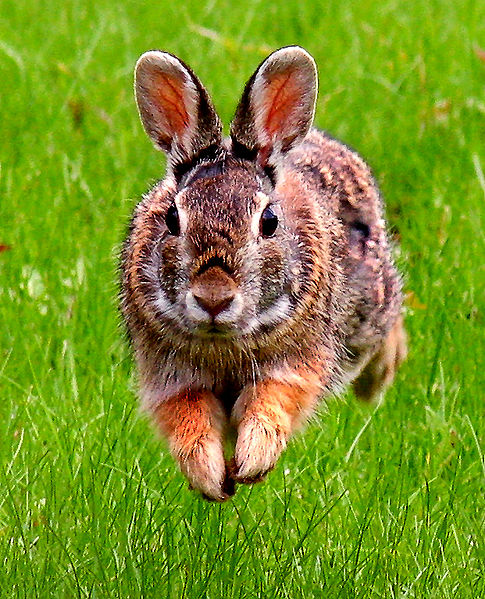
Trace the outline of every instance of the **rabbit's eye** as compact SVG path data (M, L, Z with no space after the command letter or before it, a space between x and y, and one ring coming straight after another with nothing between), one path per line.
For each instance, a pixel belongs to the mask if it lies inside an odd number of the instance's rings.
M271 237L275 232L277 228L278 224L278 218L270 206L267 206L264 210L261 217L261 232L264 237Z
M166 225L171 235L178 236L180 233L180 225L178 213L176 206L173 203L168 210L165 219Z

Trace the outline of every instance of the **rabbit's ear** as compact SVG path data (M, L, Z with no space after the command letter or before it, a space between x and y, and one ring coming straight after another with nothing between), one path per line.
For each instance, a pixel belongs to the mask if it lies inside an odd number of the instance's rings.
M231 134L234 152L243 156L256 158L264 166L275 161L279 153L287 151L302 140L308 132L313 121L318 83L316 66L312 57L303 49L297 46L289 46L276 51L263 61L246 85L243 95L231 126Z
M187 65L171 54L159 51L150 51L143 54L137 62L135 69L135 95L141 119L147 133L157 148L169 154L173 163L190 161L206 148L220 143L222 126L209 97L208 93L199 80Z

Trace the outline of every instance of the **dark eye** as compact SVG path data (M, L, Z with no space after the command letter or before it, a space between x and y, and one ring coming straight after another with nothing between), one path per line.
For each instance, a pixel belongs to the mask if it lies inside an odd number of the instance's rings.
M178 213L176 206L173 203L168 210L165 219L166 225L171 235L178 236L180 233L180 225Z
M361 236L361 237L366 239L369 238L370 234L370 228L366 223L359 221L354 221L352 224L353 229L358 232Z
M261 232L264 237L271 237L275 232L277 228L278 224L278 219L276 215L270 206L267 206L264 210L261 217Z

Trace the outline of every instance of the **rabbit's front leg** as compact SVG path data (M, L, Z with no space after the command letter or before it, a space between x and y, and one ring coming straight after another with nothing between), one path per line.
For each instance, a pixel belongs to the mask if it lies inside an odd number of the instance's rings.
M319 396L321 387L319 379L315 372L292 371L279 378L270 378L244 388L232 411L232 422L237 428L237 437L235 453L233 478L239 482L255 482L262 479L266 473L272 469L286 445L293 431L311 412Z
M165 437L167 438L171 452L192 487L200 491L206 498L217 501L224 501L234 492L226 482L226 466L223 453L223 433L226 423L226 417L220 403L212 393L203 389L183 391L159 404L154 413L155 419Z

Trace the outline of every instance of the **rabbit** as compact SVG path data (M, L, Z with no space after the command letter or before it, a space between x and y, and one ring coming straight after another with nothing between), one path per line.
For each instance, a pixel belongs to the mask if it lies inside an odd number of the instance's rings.
M379 191L368 166L351 148L312 127L317 95L317 70L313 58L300 46L280 48L263 61L247 83L226 139L222 135L222 125L205 88L187 64L168 52L148 51L139 58L135 70L135 96L142 123L154 146L167 154L167 174L137 204L121 256L121 310L126 322L138 370L141 399L191 487L210 500L223 502L234 494L235 484L260 482L275 465L294 431L310 417L320 400L338 392L351 382L357 396L369 401L388 387L407 350L401 313L402 283L391 257Z

